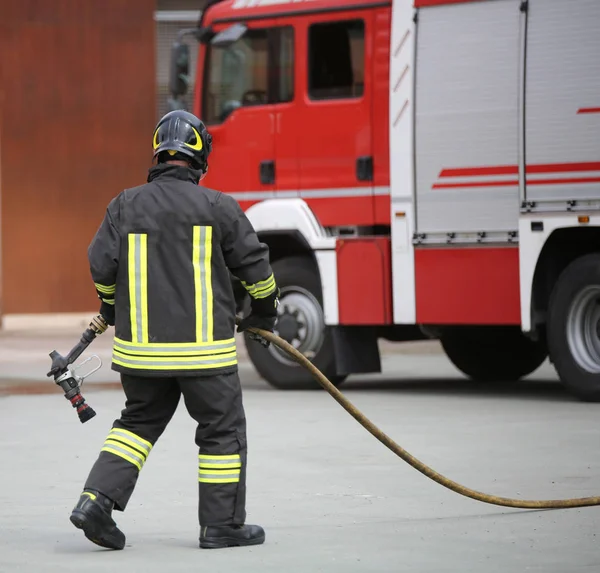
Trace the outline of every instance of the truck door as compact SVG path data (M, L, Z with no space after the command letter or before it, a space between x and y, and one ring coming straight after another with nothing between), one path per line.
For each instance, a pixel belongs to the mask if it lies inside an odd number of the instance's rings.
M282 32L275 19L248 22L248 29L240 39L228 47L207 46L205 50L201 99L201 114L213 138L213 151L209 163L209 171L205 181L207 186L232 194L246 209L251 203L274 196L276 186L275 135L276 124L275 107L281 98L275 70L279 70L277 46L281 44L280 36ZM217 33L227 26L215 27Z
M371 82L364 80L370 77L372 49L371 33L373 22L372 13L366 10L356 11L350 11L319 14L297 19L295 27L297 38L296 63L299 69L297 87L300 94L296 102L294 138L296 142L298 157L297 163L300 193L324 226L352 225L372 225L374 220L373 193L373 172L371 118Z

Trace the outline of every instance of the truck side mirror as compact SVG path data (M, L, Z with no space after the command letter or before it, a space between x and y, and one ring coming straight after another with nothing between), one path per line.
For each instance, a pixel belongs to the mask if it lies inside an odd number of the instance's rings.
M210 41L210 44L214 47L223 48L227 48L239 40L244 35L248 27L241 23L237 23L216 34Z
M175 98L186 95L189 83L189 67L190 59L189 46L181 42L175 42L172 47L169 75L169 91Z

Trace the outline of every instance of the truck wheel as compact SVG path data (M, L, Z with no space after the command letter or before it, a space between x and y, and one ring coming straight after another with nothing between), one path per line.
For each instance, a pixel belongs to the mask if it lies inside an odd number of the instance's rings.
M280 301L278 322L274 332L291 344L298 350L304 354L337 386L344 382L345 376L336 376L334 349L329 329L325 327L323 311L320 278L313 262L309 257L296 256L277 260L272 264L273 272L280 290ZM272 345L267 349L245 336L245 343L250 358L258 373L275 388L286 389L319 388L318 384L307 371L278 348Z
M600 401L600 254L590 254L575 260L561 273L550 298L547 329L547 335L550 357L562 382L571 393L582 400L595 402Z
M486 382L502 382L516 381L534 371L543 363L547 356L547 351L545 341L534 341L526 337L518 326L494 326L492 327L469 327L449 328L442 331L441 341L443 349L450 360L456 367L469 377L477 381Z

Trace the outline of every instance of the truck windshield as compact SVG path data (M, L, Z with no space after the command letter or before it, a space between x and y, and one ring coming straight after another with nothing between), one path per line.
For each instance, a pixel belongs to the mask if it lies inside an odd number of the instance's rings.
M204 119L208 124L222 123L232 111L242 106L266 104L268 100L268 37L267 30L248 30L240 40L228 48L221 48L209 46L207 55L205 81L203 99L203 111Z

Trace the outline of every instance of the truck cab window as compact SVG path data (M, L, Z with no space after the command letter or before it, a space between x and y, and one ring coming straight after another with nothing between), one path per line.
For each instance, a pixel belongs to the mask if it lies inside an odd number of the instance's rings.
M312 24L309 29L309 51L308 86L310 99L333 99L362 97L364 89L364 46L365 30L364 21L359 20Z
M203 116L206 122L212 124L223 122L229 114L240 106L267 104L267 96L268 76L267 72L268 42L266 30L248 30L244 36L232 46L228 48L208 48L207 63L207 74L205 83Z
M203 118L207 124L220 124L236 109L241 107L289 101L293 98L293 29L289 27L284 28L256 29L249 29L241 39L228 48L217 48L209 46L207 51L203 101Z

